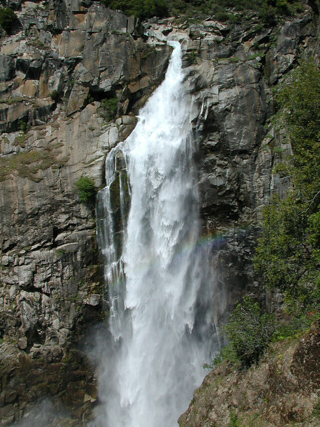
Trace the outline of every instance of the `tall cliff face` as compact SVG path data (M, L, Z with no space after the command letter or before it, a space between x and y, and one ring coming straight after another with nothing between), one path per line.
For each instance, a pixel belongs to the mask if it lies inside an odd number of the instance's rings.
M2 381L0 417L4 425L20 418L27 403L43 396L62 393L63 403L76 409L78 418L95 400L94 380L80 353L69 348L84 335L85 330L104 316L103 301L103 284L96 242L94 207L80 202L74 182L84 175L93 179L97 188L104 184L104 159L109 149L131 132L135 124L135 117L132 113L163 77L171 50L165 45L157 48L147 45L139 35L135 35L134 21L95 2L54 2L23 2L17 13L19 21L11 36L1 37L1 105L0 209L1 225L1 309L0 320ZM118 120L108 124L101 100L118 98Z
M209 19L198 24L177 24L171 19L137 25L135 19L107 9L98 2L70 0L61 2L53 0L40 2L17 2L19 20L11 35L2 35L0 42L0 138L1 300L0 324L1 340L2 387L0 395L0 413L3 426L18 420L27 413L26 407L46 395L57 396L76 418L87 417L96 401L94 372L75 345L84 337L87 326L102 320L104 300L103 283L96 244L94 208L79 201L74 183L83 175L93 179L97 188L104 184L104 160L107 152L132 131L136 122L135 116L147 97L163 79L171 51L165 43L167 36L181 41L184 52L184 64L194 102L194 132L200 149L197 157L204 235L208 238L212 259L212 270L219 288L220 318L246 287L255 289L256 283L249 260L255 240L259 210L273 191L283 192L288 184L271 172L280 155L272 150L274 138L278 138L277 129L266 121L273 110L271 87L292 68L303 53L313 54L317 47L317 28L311 10L271 28L262 27L254 16L243 17L242 24L228 25ZM109 102L117 98L117 118L110 122Z
M272 28L261 27L261 23L253 16L249 16L238 26L223 25L210 20L191 26L185 44L187 48L186 59L193 59L196 63L187 68L194 96L199 105L199 114L195 123L199 144L199 184L204 235L215 236L211 245L213 272L222 291L219 295L221 300L220 306L221 314L226 313L242 293L244 288L257 294L261 291L250 261L259 229L260 212L273 193L283 195L290 185L287 179L273 172L275 166L292 152L290 144L286 141L280 124L271 119L274 112L272 89L297 65L299 58L317 56L317 20L310 9L298 17L283 22Z

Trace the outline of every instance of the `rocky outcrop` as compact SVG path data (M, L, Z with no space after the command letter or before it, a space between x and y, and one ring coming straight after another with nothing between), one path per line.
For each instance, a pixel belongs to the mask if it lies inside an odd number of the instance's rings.
M316 24L313 19L311 9L272 28L265 28L253 14L240 24L222 24L211 17L199 24L178 23L172 18L139 24L134 18L109 10L95 0L14 2L19 23L11 36L0 38L0 207L1 239L0 318L2 378L0 393L0 417L4 426L27 416L29 406L45 395L54 396L53 411L57 411L62 403L71 411L70 420L87 419L97 400L93 368L75 345L86 338L86 329L103 318L105 297L101 268L96 243L94 206L80 202L74 183L82 176L90 177L98 190L104 183L104 160L109 150L128 136L134 127L139 108L162 80L169 60L171 49L166 42L168 38L181 41L183 47L186 78L194 102L194 133L198 147L197 161L203 230L216 280L220 304L219 321L245 290L256 290L257 282L250 261L258 230L257 223L260 210L273 192L284 193L289 183L272 172L273 167L291 148L282 142L281 129L267 121L273 111L272 88L296 63L302 52L315 52L318 46ZM116 110L111 117L106 111L109 101L116 102ZM281 151L273 148L281 144Z
M246 427L250 425L263 426L289 426L293 424L300 426L307 426L311 427L319 425L319 398L317 394L320 379L319 360L320 338L320 326L318 322L311 330L300 339L288 340L274 344L258 365L252 367L247 371L233 370L230 366L223 364L214 369L205 379L202 385L195 393L194 398L185 414L179 418L179 427L225 426L234 425Z

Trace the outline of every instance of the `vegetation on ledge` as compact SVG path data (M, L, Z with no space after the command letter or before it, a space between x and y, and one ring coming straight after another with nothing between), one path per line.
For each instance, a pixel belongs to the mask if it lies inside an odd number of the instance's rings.
M14 25L17 21L17 16L13 10L11 8L7 7L1 7L0 10L0 27L4 29L6 32L10 34L12 29Z
M10 174L15 174L23 178L29 179L33 181L38 182L42 180L42 175L38 172L51 168L58 168L62 166L67 162L68 158L64 157L58 160L57 157L61 153L59 149L61 144L53 144L41 149L24 151L8 156L4 156L0 158L0 182L6 180ZM24 146L25 134L21 132L21 133L15 140L14 145Z
M100 112L101 117L105 119L106 122L109 122L115 118L117 114L118 105L118 101L116 97L112 98L106 98L101 101Z
M224 332L230 343L215 360L215 365L225 357L234 364L243 367L248 367L258 360L270 343L275 329L275 320L273 316L263 312L259 304L248 296L243 299L242 303L239 303L231 314L228 322L224 328Z
M101 0L106 6L116 10L121 10L128 15L134 15L142 19L149 18L155 16L161 17L186 15L188 17L204 17L210 15L216 15L217 19L221 21L233 20L236 19L231 10L232 9L237 12L243 11L247 12L248 10L257 12L260 18L266 23L273 24L277 17L294 15L304 10L306 6L306 2L302 0L298 1L290 0L259 0L255 2L251 2L247 0L208 0L204 1L198 0L124 0Z
M75 182L75 185L78 191L79 198L81 202L88 203L93 203L95 200L96 195L97 191L93 180L88 177L84 176L82 176L79 180Z

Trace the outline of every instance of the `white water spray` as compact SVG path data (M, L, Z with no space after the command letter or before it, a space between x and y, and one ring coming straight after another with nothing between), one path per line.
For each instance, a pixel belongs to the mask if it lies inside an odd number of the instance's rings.
M98 425L113 427L176 427L179 415L186 409L194 391L204 376L203 365L208 359L212 343L210 326L212 322L210 311L213 296L206 293L210 287L207 271L205 253L197 247L199 235L198 199L193 162L194 146L192 135L191 116L192 102L184 83L184 76L181 65L181 48L179 43L171 42L174 49L164 82L154 93L140 113L138 124L127 140L118 146L109 154L106 165L107 186L100 194L100 207L98 211L98 236L106 264L105 274L109 287L110 313L110 329L114 342L114 354L104 359L100 382L100 398L105 401L105 413L97 421ZM126 165L131 191L131 205L129 215L126 221L127 200L125 194L129 192L125 172ZM112 186L119 190L118 207L112 206ZM119 239L123 241L123 254L119 253ZM121 233L121 228L127 222L126 230Z

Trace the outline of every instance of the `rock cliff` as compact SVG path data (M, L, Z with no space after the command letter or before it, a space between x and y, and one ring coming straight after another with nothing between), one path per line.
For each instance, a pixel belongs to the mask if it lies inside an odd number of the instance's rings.
M238 371L225 364L221 365L208 374L202 385L194 394L194 398L185 414L179 418L179 427L239 426L261 426L265 427L302 426L314 427L319 425L319 398L318 394L320 378L319 371L319 322L302 338L293 340L274 343L257 366L253 366L247 371Z
M22 2L16 13L19 20L10 36L3 35L1 39L1 101L0 105L1 149L0 165L1 267L1 312L0 316L2 381L0 417L4 425L20 419L27 404L47 395L63 394L60 400L77 412L76 417L82 416L96 399L93 374L83 360L84 355L69 348L83 336L86 328L104 317L102 281L96 242L94 207L80 202L74 183L83 175L93 179L98 189L104 183L104 161L107 151L133 129L139 104L163 78L170 53L168 46L150 47L136 31L134 19L110 10L95 2ZM118 98L118 120L109 124L104 117L103 100Z
M272 88L296 64L301 55L317 55L317 20L311 9L269 28L261 24L254 14L242 15L240 24L224 24L211 17L200 23L178 22L172 18L139 23L136 19L108 9L98 2L88 0L8 1L16 10L18 19L10 35L3 33L0 42L0 196L1 242L0 311L1 361L0 415L2 426L27 418L29 408L44 396L53 397L55 411L62 406L71 411L70 420L88 419L97 399L94 370L80 349L85 345L88 328L103 319L106 305L101 268L96 243L94 206L79 201L75 184L80 177L86 176L93 180L97 189L104 185L104 160L107 152L133 130L139 108L163 79L171 51L165 42L168 37L182 42L185 69L194 103L194 134L199 148L197 156L203 235L207 240L217 284L219 305L218 320L245 290L258 287L249 260L258 230L259 211L273 192L284 192L289 184L271 171L282 154L272 149L276 140L281 142L281 130L267 119L273 114ZM291 149L283 145L282 153Z

